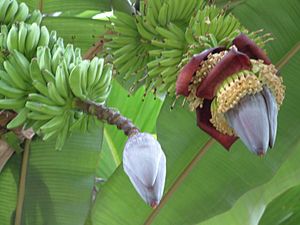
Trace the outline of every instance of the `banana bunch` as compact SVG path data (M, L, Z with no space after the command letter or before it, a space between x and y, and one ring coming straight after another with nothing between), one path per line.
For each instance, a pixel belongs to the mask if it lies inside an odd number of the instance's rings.
M78 98L84 101L92 101L100 104L104 103L110 92L111 87L112 71L112 66L109 64L104 65L104 60L102 59L94 58L92 61L84 60L74 67L70 73L69 78L69 85L71 89L73 94Z
M23 124L27 127L31 127L46 140L56 137L56 149L61 149L70 132L75 128L78 128L84 132L89 130L97 120L95 116L90 116L85 113L77 110L74 104L77 98L87 101L92 101L101 104L105 102L111 88L112 70L112 65L104 65L104 60L95 58L91 61L81 59L80 51L69 44L65 47L63 46L62 39L59 38L51 51L49 47L41 46L37 48L37 57L32 59L30 63L25 56L15 50L8 56L8 60L4 61L5 71L0 71L0 93L6 97L0 100L0 107L3 109L11 109L19 113L8 125L8 128L14 128ZM18 71L13 70L18 68Z
M135 82L140 82L146 85L146 90L152 90L157 93L169 93L171 96L175 94L175 86L178 73L194 54L201 52L205 49L217 46L229 46L234 38L241 32L246 33L253 40L262 47L264 41L254 33L250 34L239 22L234 16L230 14L226 15L223 11L213 6L205 6L204 1L192 0L154 0L146 2L140 0L140 10L137 14L132 16L118 12L114 12L114 17L111 18L111 24L108 28L108 36L111 41L107 44L109 52L113 55L117 71L122 77L135 85ZM143 73L138 75L132 71L143 71ZM141 50L144 57L136 53Z
M31 125L35 131L42 135L44 140L57 136L56 148L61 149L71 130L78 128L84 132L88 130L95 122L96 118L86 114L77 110L74 104L77 98L86 101L92 101L100 104L104 103L111 89L112 69L111 65L104 65L104 59L95 58L91 61L87 60L82 60L79 49L74 49L73 45L69 44L65 47L61 38L58 38L51 51L49 47L38 47L37 52L37 58L33 58L30 64L30 73L32 84L37 91L28 95L28 100L25 105L29 112L27 116Z
M221 12L216 6L205 6L202 11L198 11L196 15L191 18L189 25L186 30L185 35L186 40L189 46L184 58L182 64L185 64L193 55L203 51L203 50L214 47L221 46L228 48L232 44L232 40L241 33L245 33L261 47L263 47L264 44L262 39L254 33L249 33L249 31L243 27L235 17L231 14L225 14Z
M9 26L15 23L20 22L25 22L29 24L35 23L40 24L42 19L42 15L39 10L36 10L31 13L33 14L29 14L29 10L28 6L24 3L22 3L18 4L17 0L1 0L0 3L0 24L2 25L4 24Z
M30 60L35 54L38 46L48 46L50 38L49 30L44 26L40 27L37 23L28 24L21 22L17 24L13 24L9 30L3 25L1 28L1 35L3 35L3 40L0 46L5 49L6 47L8 51L16 50L23 54Z
M30 14L27 6L22 2L19 6L15 0L0 0L0 22L1 26L0 41L0 108L17 112L17 116L7 125L8 129L19 127L23 125L26 128L32 127L36 133L42 135L44 140L52 138L56 138L56 149L61 149L71 131L75 129L79 129L85 132L90 130L95 124L97 120L96 116L91 116L77 108L76 103L78 99L100 104L104 104L111 88L112 70L112 65L104 63L104 59L100 58L95 58L91 61L82 59L81 54L81 50L70 44L64 45L63 39L58 37L55 31L49 32L45 26L39 26L43 15L38 11L34 11Z
M145 74L145 67L147 62L151 60L148 53L149 47L152 48L147 41L142 40L140 35L138 32L136 23L134 17L121 12L115 12L115 17L110 17L111 25L107 25L108 34L104 37L111 42L106 42L105 45L109 53L114 56L113 64L117 68L117 72L122 75L125 79L131 80L131 84L132 83L136 84Z
M192 0L188 1L170 0L160 1L162 0L153 0L145 4L144 1L140 2L141 9L138 15L130 16L126 14L118 12L114 12L114 17L111 18L112 26L108 26L110 35L106 35L112 40L107 45L111 53L114 57L114 64L119 74L122 74L123 78L129 80L132 84L132 88L137 87L136 83L141 82L146 84L146 90L153 90L156 92L168 92L173 93L175 89L176 74L179 70L178 66L185 51L186 45L184 29L195 10L200 8L203 3L202 1ZM135 71L140 71L140 73L134 72Z

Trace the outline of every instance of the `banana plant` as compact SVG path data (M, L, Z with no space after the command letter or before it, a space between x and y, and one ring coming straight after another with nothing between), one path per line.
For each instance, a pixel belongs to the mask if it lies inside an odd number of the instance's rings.
M290 211L286 210L281 217L272 218L270 208L275 208L276 198L267 208L265 217L261 209L258 214L249 216L246 204L251 204L256 211L260 201L255 198L237 201L242 195L275 177L281 165L298 169L297 164L289 164L289 155L297 157L298 139L297 78L299 39L299 28L296 23L300 6L296 0L290 0L285 2L268 0L267 5L256 0L229 3L216 1L217 6L208 1L151 0L132 3L128 1L71 1L59 3L49 1L18 3L14 1L1 0L2 13L1 42L1 107L4 111L2 124L5 128L2 137L6 155L0 177L0 219L5 224L203 224L217 224L224 220L229 224L258 224L261 217L261 224L282 220ZM239 222L218 215L234 206L236 200L244 219ZM281 193L300 183L291 180L290 185L273 189ZM245 127L239 120L248 117L250 112L254 122ZM224 101L233 91L235 99L231 102ZM275 193L264 201L266 205L275 198ZM297 192L296 188L284 195L282 199ZM246 151L247 147L259 156L267 155L260 158ZM293 216L290 221L297 225L297 216ZM140 130L153 134L139 136ZM289 180L288 172L279 177ZM236 92L237 84L245 85ZM258 127L262 133L253 135ZM187 106L181 106L181 101L188 102ZM254 8L260 15L253 15ZM124 116L134 119L132 123ZM167 173L164 182L165 164ZM273 11L270 17L269 5ZM230 152L222 150L231 147ZM23 142L24 138L33 140ZM196 116L190 110L196 110ZM145 148L150 151L138 151Z

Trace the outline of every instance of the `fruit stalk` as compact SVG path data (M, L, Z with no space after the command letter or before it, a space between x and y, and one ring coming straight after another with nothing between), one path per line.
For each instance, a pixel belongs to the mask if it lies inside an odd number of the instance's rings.
M127 118L123 116L117 111L114 109L101 104L98 104L93 102L83 101L79 99L75 99L75 107L89 114L94 115L100 120L112 125L114 125L125 133L125 135L129 137L139 133L139 129Z

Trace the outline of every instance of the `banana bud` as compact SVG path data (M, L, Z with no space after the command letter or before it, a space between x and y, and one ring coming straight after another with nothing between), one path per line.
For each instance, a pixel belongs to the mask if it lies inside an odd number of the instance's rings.
M269 88L264 87L263 91L259 92L254 95L247 95L242 99L239 102L236 106L225 113L225 117L229 125L233 128L235 132L241 139L248 149L258 155L263 155L266 153L269 146L272 147L274 144L276 136L277 124L277 118L278 110L276 100L272 94Z
M153 136L147 133L139 133L132 136L130 136L125 146L123 154L123 165L125 173L127 174L136 190L145 202L153 208L155 208L159 203L162 197L164 188L166 173L166 158L164 152L163 152L159 143Z

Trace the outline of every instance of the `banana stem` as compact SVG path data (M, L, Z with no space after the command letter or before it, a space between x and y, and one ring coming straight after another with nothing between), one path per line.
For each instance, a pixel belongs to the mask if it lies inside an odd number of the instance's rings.
M16 209L15 221L14 225L21 225L22 217L23 206L25 194L26 177L27 173L27 169L28 165L29 157L30 146L31 140L27 139L25 143L25 145L22 162L21 172L20 177L19 190Z
M125 135L129 137L139 133L139 129L127 118L121 115L119 112L112 108L107 107L103 105L90 102L80 101L82 100L77 99L75 102L76 108L80 109L89 114L97 116L98 119L109 124L114 125L125 133Z

